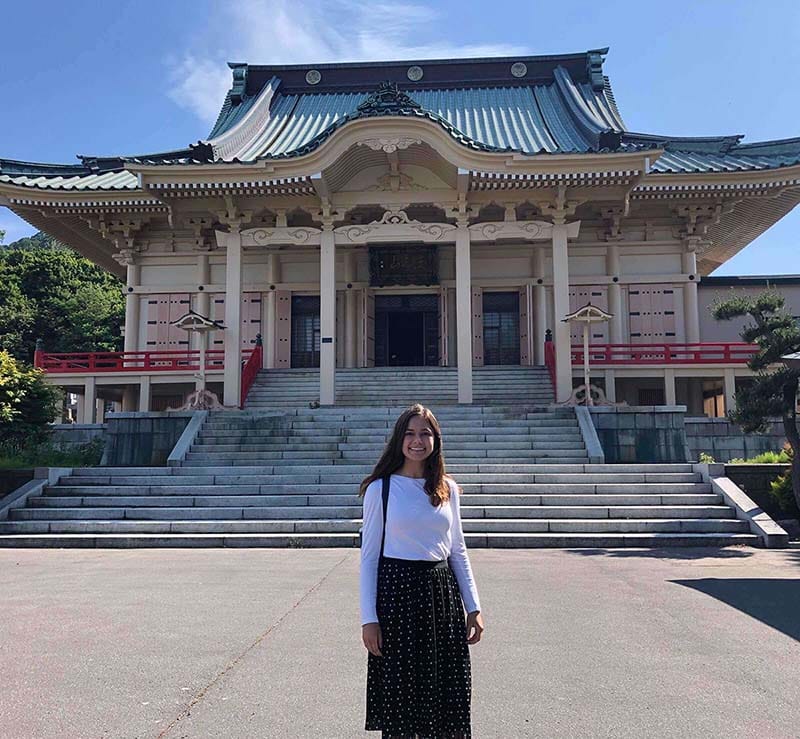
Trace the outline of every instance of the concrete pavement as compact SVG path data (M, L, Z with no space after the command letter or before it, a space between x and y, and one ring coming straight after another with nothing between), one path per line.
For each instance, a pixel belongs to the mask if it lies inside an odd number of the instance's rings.
M360 644L357 596L358 551L352 550L6 550L0 552L0 738L103 737L108 739L298 737L346 738L376 736L362 731L366 655ZM788 738L797 736L800 675L800 550L476 550L471 553L486 616L485 641L473 648L474 737L730 737Z

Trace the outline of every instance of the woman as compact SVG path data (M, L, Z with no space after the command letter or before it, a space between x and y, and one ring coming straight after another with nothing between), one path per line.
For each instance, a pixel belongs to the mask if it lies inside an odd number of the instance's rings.
M368 654L366 731L381 730L383 739L470 739L471 733L470 713L471 685L469 646L481 640L483 625L478 596L462 532L457 484L445 474L440 427L432 413L421 405L414 405L401 414L379 462L359 488L364 500L360 579L362 638ZM464 620L464 603L468 614Z

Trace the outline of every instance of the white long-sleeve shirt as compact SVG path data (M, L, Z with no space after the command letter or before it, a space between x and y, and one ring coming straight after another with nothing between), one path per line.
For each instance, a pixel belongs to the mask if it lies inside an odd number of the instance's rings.
M461 522L458 487L452 480L447 480L451 490L450 501L435 508L424 489L424 480L392 474L390 485L384 556L398 559L439 561L449 559L467 612L480 610L478 594L466 548ZM378 566L381 550L383 523L382 480L378 478L368 486L364 496L360 578L360 592L362 624L378 622L376 607Z

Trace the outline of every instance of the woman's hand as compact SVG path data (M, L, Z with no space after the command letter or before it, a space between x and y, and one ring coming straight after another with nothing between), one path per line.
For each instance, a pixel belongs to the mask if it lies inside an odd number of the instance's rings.
M379 623L367 623L362 626L362 640L365 646L370 653L376 656L383 656L381 651L382 645L382 633Z
M473 611L468 614L466 623L467 631L467 644L472 645L478 643L481 639L484 628L483 620L480 611Z

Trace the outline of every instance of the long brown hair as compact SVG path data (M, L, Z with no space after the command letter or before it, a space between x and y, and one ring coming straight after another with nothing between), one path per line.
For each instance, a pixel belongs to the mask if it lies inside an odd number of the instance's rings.
M364 495L369 484L397 472L405 462L403 451L404 437L411 419L416 416L420 416L429 424L434 436L433 451L426 459L424 465L424 488L433 506L438 506L448 501L450 496L450 488L446 479L445 463L442 448L441 430L438 421L429 409L419 404L414 404L404 411L397 420L392 433L378 462L370 475L363 480L359 489L359 495Z

